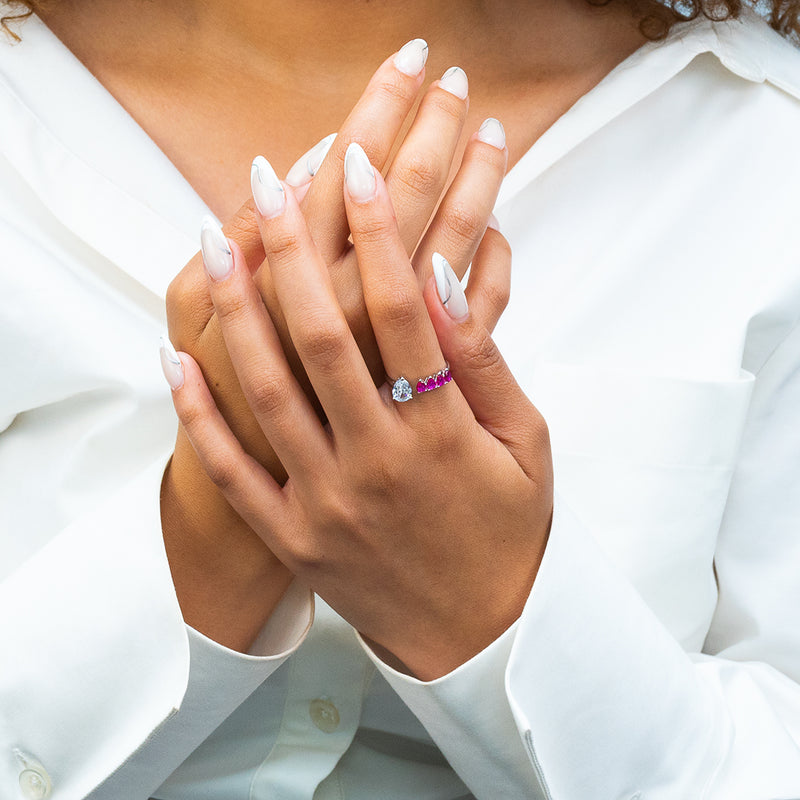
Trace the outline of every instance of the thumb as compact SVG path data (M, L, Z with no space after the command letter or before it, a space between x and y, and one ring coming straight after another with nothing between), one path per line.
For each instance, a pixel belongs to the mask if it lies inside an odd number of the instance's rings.
M167 314L171 339L179 349L190 350L193 343L199 339L215 311L209 295L203 263L202 251L198 251L173 279L168 288L166 298ZM244 261L252 271L258 268L264 260L264 251L253 201L250 197L224 225L221 232L225 237L234 241L242 250ZM198 225L198 243L212 249L219 238L219 225L210 217L203 221L202 230Z
M469 310L465 293L455 273L445 259L437 253L433 257L434 277L427 282L424 293L426 304L442 350L454 379L480 425L505 445L522 469L531 477L537 476L544 462L550 461L549 437L545 421L524 393L512 374L486 327Z

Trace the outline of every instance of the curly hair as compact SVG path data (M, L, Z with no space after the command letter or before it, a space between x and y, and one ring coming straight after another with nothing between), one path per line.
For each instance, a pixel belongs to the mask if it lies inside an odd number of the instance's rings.
M752 7L768 20L773 28L800 45L800 0L587 0L591 5L602 6L614 2L623 2L630 6L634 15L638 18L640 30L648 39L657 40L664 38L673 25L703 16L716 21L738 17L744 5ZM12 37L18 41L20 37L8 24L21 21L30 16L49 0L7 0L9 5L19 10L0 19L0 25Z

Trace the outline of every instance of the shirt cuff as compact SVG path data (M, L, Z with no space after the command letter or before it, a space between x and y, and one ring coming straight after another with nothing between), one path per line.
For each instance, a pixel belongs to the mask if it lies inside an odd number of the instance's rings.
M508 700L532 762L551 796L571 800L582 800L587 797L630 798L641 796L699 797L719 764L723 739L715 697L699 682L691 660L622 573L608 559L564 502L557 497L552 530L534 587L519 622L506 677Z
M476 797L509 798L543 798L508 702L505 685L505 674L519 626L519 620L486 648L448 674L429 682L422 681L394 669L386 664L358 637L363 649L389 684L425 727L452 767Z
M314 620L314 593L296 578L288 588L246 654L225 647L188 625L186 627L192 649L193 664L195 659L208 660L224 671L250 665L256 669L258 664L286 659L299 648L307 636Z

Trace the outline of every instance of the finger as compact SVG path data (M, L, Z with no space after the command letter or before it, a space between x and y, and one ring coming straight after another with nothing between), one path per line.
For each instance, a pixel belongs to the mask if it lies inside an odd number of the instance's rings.
M459 278L463 277L475 254L485 232L506 170L508 154L503 127L500 122L491 118L484 122L479 131L472 136L465 150L461 165L414 257L414 263L423 286L430 276L430 264L434 252L444 253Z
M201 250L186 265L170 284L167 290L166 303L170 337L180 349L190 349L202 334L213 314L213 307L208 292L203 261L201 232ZM235 240L240 247L249 269L255 271L264 259L263 248L252 198L249 198L233 217L227 221L223 227L226 237Z
M285 182L295 190L295 197L299 196L297 190L303 187L307 188L318 171L337 136L335 132L322 139L299 158L287 173Z
M488 227L472 261L466 291L468 306L476 324L484 326L491 334L508 303L510 295L511 267L511 248L497 228ZM490 225L497 225L496 220L490 221Z
M466 74L457 66L446 71L441 79L433 83L423 98L413 123L387 173L386 184L396 215L403 243L408 253L413 253L440 199L450 173L452 160L459 142L467 111L468 82Z
M251 457L244 451L217 408L198 364L187 353L177 353L169 341L161 340L161 360L165 376L172 390L172 397L178 418L209 477L239 513L250 506L251 498L257 497L262 501L274 503L279 507L282 503L281 489L271 476Z
M325 263L332 263L347 246L349 233L342 198L342 179L344 158L348 143L356 141L362 145L372 161L381 168L386 164L397 137L416 100L424 78L424 68L427 57L427 45L423 39L415 39L405 45L378 68L355 106L341 127L328 156L321 166L305 198L303 209L307 219L313 220L314 239L320 245L320 256Z
M487 330L477 322L469 310L466 299L457 277L444 259L435 259L434 264L434 275L425 286L425 300L444 355L448 360L453 377L478 422L507 447L526 474L533 477L541 467L541 447L547 440L547 429L543 420L517 383Z
M345 200L363 287L365 303L387 373L394 379L404 378L414 390L421 381L425 384L430 377L435 383L429 387L423 384L418 391L446 387L436 381L436 374L444 371L446 366L426 309L418 284L396 225L386 187L379 173L370 165L365 153L357 144L351 144L346 157ZM437 404L425 403L430 408ZM435 394L447 394L446 390Z
M359 350L336 298L326 263L322 260L305 223L305 219L292 192L286 192L266 159L258 156L253 165L253 191L261 218L261 232L272 281L291 339L334 432L349 434L373 424L384 409Z
M298 384L284 356L277 334L253 281L244 265L241 253L235 243L227 241L220 230L210 219L205 234L213 242L221 258L208 262L209 289L224 340L238 380L253 415L289 474L310 473L330 455L330 444L306 396ZM225 257L225 244L229 246L229 255ZM297 447L297 440L303 441L303 447Z

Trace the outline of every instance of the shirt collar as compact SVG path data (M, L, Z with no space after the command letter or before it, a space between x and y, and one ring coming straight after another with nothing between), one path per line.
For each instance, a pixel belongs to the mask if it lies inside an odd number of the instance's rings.
M645 44L617 66L600 83L581 98L544 133L507 174L497 201L497 208L502 207L549 168L594 133L654 92L679 73L700 54L712 52L729 71L749 81L760 82L767 80L800 99L800 51L777 33L756 13L745 7L738 19L713 22L703 17L674 26L664 40Z

